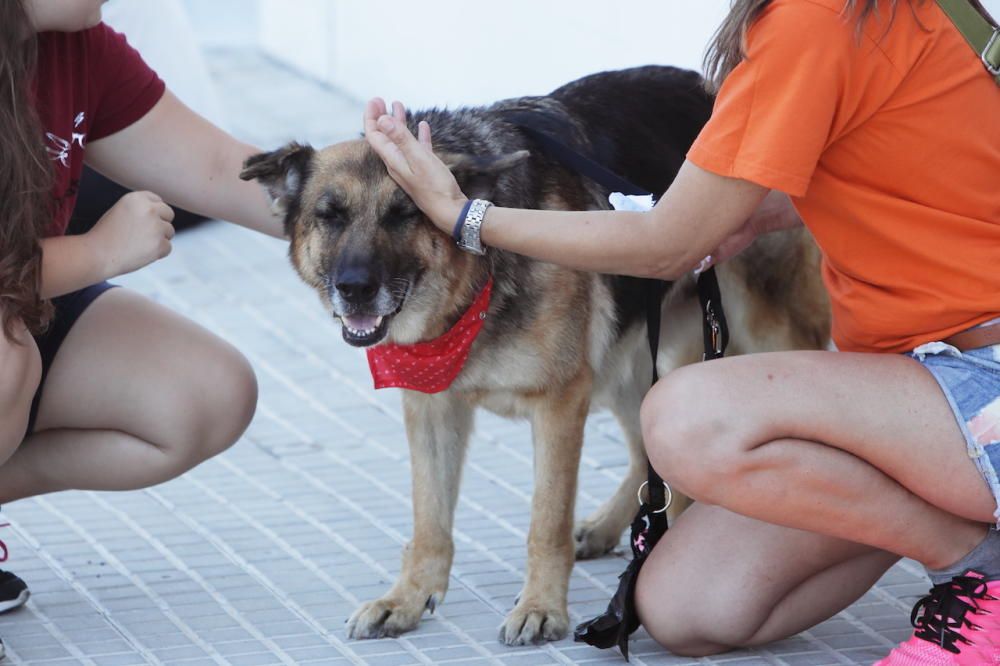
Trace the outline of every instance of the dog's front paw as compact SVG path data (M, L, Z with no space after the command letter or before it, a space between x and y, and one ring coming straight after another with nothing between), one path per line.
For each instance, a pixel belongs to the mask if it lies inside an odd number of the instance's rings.
M569 627L569 616L565 607L548 607L543 603L532 603L522 598L508 615L500 628L499 640L506 645L521 646L559 640L567 635Z
M412 630L418 625L425 609L433 612L436 606L443 598L443 594L434 593L421 601L416 599L401 599L388 595L377 600L364 603L356 610L347 623L347 636L353 639L365 639L395 637Z
M610 520L596 520L589 518L578 523L574 530L575 556L578 561L600 557L609 552L619 544L622 533L621 525L616 524L612 525Z

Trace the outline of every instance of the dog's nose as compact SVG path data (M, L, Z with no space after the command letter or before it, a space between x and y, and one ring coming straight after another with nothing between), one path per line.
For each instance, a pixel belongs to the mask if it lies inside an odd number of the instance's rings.
M352 276L347 276L343 279L339 280L335 283L335 287L345 299L355 302L367 302L373 300L377 293L379 288L379 284L368 275L356 274Z

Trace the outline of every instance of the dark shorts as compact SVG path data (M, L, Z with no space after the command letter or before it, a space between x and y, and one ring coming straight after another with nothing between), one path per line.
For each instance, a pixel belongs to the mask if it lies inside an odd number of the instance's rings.
M102 294L115 286L105 281L54 299L55 315L47 331L35 337L35 341L39 349L42 365L41 380L32 402L26 435L34 432L42 392L44 389L47 376L57 353L69 332L83 312Z

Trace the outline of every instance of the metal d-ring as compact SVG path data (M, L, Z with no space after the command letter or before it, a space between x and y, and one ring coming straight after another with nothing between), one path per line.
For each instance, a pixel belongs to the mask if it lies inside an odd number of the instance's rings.
M673 499L672 491L669 485L664 480L663 484L666 495L665 505L661 509L650 512L656 514L663 513L671 506ZM643 491L649 484L649 480L643 482L638 490L637 495L640 506L646 505L641 495Z

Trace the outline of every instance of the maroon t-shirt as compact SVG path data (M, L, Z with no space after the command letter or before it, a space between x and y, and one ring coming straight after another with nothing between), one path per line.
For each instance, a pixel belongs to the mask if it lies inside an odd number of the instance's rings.
M91 29L73 33L49 32L39 34L37 78L35 82L36 104L45 136L45 144L54 169L55 216L45 235L55 236L64 234L76 201L84 160L84 151L88 142L106 137L126 128L147 114L161 98L165 89L164 83L127 42L125 37L102 23Z

